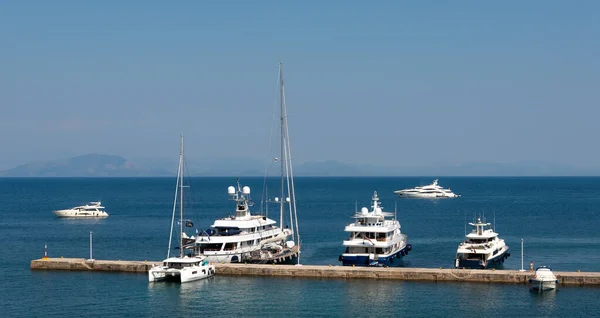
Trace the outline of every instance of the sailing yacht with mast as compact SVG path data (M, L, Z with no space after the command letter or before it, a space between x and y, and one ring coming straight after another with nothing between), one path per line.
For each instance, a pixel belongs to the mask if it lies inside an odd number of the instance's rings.
M193 249L193 244L190 246L184 243L190 241L183 229L185 221L185 226L191 226L192 223L183 219L183 188L184 190L183 180L184 162L183 157L184 149L183 136L181 136L181 146L174 203L171 223L171 227L167 257L164 261L162 265L153 266L149 271L149 281L152 282L167 280L173 280L183 283L207 278L215 274L215 266L204 257L198 256L185 255L185 250L190 248ZM180 196L179 205L180 214L178 223L179 227L180 251L179 256L171 257L170 253L176 212L177 199L178 191Z
M296 203L287 117L282 64L280 64L279 71L280 118L281 132L281 160L277 159L281 166L281 198L275 198L272 202L279 203L280 217L278 226L276 221L268 218L268 214L264 215L253 215L250 211L250 207L254 205L250 199L250 188L246 186L240 186L239 179L236 187L232 186L228 187L228 193L236 204L235 213L224 218L216 220L210 228L198 234L196 238L196 254L205 256L213 262L226 263L299 263L300 243L296 210ZM289 213L289 220L284 224L286 208Z

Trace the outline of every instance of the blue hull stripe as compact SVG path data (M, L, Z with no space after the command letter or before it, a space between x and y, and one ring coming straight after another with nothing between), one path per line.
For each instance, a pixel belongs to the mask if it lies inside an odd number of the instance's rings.
M343 266L391 266L397 266L401 265L401 260L403 256L408 254L409 250L408 245L403 248L395 253L388 256L378 256L378 260L372 264L369 258L369 254L359 255L352 255L342 254L341 259Z

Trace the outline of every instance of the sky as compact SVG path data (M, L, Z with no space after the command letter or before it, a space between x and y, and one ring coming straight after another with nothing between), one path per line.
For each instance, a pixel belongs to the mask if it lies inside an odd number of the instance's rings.
M546 161L582 167L599 167L600 101L600 2L596 1L296 1L115 1L6 1L0 7L0 170L33 161L51 160L92 153L137 157L177 158L180 132L185 134L187 157L237 157L264 158L268 151L273 112L277 104L278 63L283 60L292 151L294 162L337 160L345 163L396 166L415 166L442 163Z

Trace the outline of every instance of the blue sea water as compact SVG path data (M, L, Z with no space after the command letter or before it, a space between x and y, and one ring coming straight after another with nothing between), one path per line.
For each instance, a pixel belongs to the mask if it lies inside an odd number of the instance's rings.
M89 232L94 231L94 259L160 260L166 257L175 182L173 178L0 178L0 256L3 278L0 282L1 317L74 316L132 317L247 316L295 316L352 317L381 316L439 317L471 316L560 317L592 316L600 314L597 304L598 288L560 286L557 291L540 294L530 292L525 285L320 279L308 279L217 276L207 280L184 284L148 284L146 274L30 271L28 262L43 256L45 243L50 257L89 257ZM357 200L358 208L369 205L373 191L377 190L385 210L392 212L396 201L403 232L407 234L414 250L402 261L405 267L452 267L456 248L463 239L466 221L471 221L475 215L485 215L511 248L511 256L503 266L507 269L521 269L521 237L524 241L525 268L532 260L536 265L547 265L558 271L600 271L600 178L567 177L563 178L441 178L440 184L463 196L456 199L430 200L396 198L394 190L431 183L431 178L349 178L296 178L296 186L302 247L301 262L305 264L338 265L345 225L350 222ZM237 178L191 178L187 211L196 228L207 229L214 219L228 215L235 208L227 195L227 186L235 184ZM70 207L101 199L111 217L97 220L71 220L55 218L51 210ZM263 178L242 178L241 183L251 186L258 213L263 182ZM268 183L276 185L278 181L272 178Z

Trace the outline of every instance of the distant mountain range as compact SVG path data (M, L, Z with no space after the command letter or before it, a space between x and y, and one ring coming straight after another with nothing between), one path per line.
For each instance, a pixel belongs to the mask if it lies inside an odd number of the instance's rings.
M93 154L89 154L65 159L49 161L35 162L18 166L14 168L0 172L0 176L5 177L115 177L138 176L164 176L172 174L163 170L155 169L151 170L143 167L138 164L119 156Z
M442 164L417 167L388 167L348 164L336 161L322 161L318 162L308 162L294 165L294 175L299 176L579 176L600 175L600 169L581 169L549 162L486 163L485 162L450 165ZM95 154L87 154L66 159L29 163L8 170L0 171L0 177L131 177L174 176L177 169L177 158L166 159L162 158L137 158L129 160L119 156ZM267 164L256 159L248 158L214 158L187 159L187 168L189 176L263 176L268 165L268 175L278 175L278 164L274 163Z

